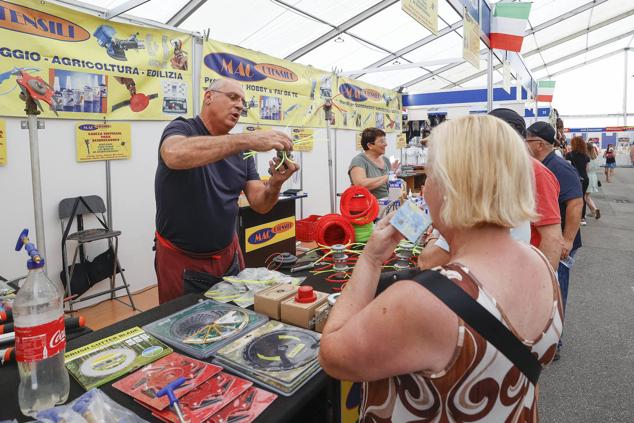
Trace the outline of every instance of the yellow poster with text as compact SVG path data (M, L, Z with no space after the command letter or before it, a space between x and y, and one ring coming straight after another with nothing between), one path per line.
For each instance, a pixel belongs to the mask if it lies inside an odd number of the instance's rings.
M471 16L465 7L464 9L463 34L464 34L463 41L463 58L470 63L478 70L480 66L480 28L478 23Z
M295 225L295 217L294 216L282 219L281 219L257 226L245 229L245 249L247 253L276 243L285 240L295 237L296 232Z
M332 74L234 45L209 40L203 44L203 63L201 71L201 102L206 88L215 80L221 78L229 78L240 82L245 93L246 107L240 119L241 123L261 125L317 127L324 127L325 123L321 106L324 98L331 95Z
M407 145L406 133L401 133L397 135L396 142L396 148L399 149L405 148Z
M78 123L76 126L76 156L78 162L100 161L107 160L129 159L131 156L131 128L129 123Z
M340 129L362 130L369 127L374 127L382 129L387 132L400 131L402 122L401 113L401 95L394 91L382 88L357 80L341 77L337 78L337 90L333 98L333 110L334 119L333 126Z
M309 152L313 150L314 138L314 130L306 128L292 128L292 137L293 147L294 151L303 152Z
M361 143L362 133L363 132L357 132L355 135L355 149L358 151L363 151L363 148Z
M52 89L52 101L60 118L74 119L151 120L170 120L179 115L192 116L192 78L191 61L193 44L191 36L173 31L126 24L106 20L47 2L32 0L15 0L11 2L0 0L0 116L24 116L24 104L18 97L20 91L16 82L21 72L42 78ZM43 117L55 119L55 115L43 101Z
M401 0L401 6L402 10L412 17L415 20L434 34L438 34L438 0Z
M6 129L6 125L4 120L0 120L0 166L2 166L6 165L7 161L7 150Z

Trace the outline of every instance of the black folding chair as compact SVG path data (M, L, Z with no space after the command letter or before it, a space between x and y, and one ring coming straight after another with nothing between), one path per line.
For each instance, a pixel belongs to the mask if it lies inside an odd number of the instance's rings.
M62 232L62 239L61 243L63 268L61 276L65 283L70 311L72 311L74 303L82 302L109 293L111 298L131 307L136 310L125 276L118 259L118 250L120 231L111 230L105 216L106 208L101 197L95 195L64 198L59 204L58 211ZM91 263L85 257L84 245L99 240L108 240L108 250L100 255ZM80 295L93 285L106 278L110 278L110 288L100 292L83 297L73 298L73 284L80 285L78 295ZM84 229L84 216L94 215L101 227ZM76 245L71 264L68 267L67 254L67 241L76 241ZM126 289L130 304L124 302L115 297L115 292L121 289ZM115 286L115 279L118 272L123 282L122 286ZM76 221L77 232L70 233L73 221ZM77 263L78 254L80 258L80 263Z

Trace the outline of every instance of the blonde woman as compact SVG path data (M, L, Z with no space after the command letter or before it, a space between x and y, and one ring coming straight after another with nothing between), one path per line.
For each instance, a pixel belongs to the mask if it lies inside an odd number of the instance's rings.
M596 146L591 142L587 142L587 153L590 158L587 171L589 180L589 184L585 196L585 202L590 209L591 215L597 219L601 217L600 211L596 206L591 197L591 193L595 193L599 192L598 172L600 171L601 163Z
M423 286L412 280L397 281L375 298L382 263L390 256L402 237L388 222L387 218L379 222L354 270L352 277L333 308L321 338L320 361L324 370L334 378L364 382L360 422L449 421L536 421L538 390L517 367L477 332L467 325ZM440 268L442 273L513 331L543 366L552 361L562 328L562 311L557 283L551 266L537 249L511 239L509 229L523 221L536 219L533 191L524 188L533 180L526 146L517 133L502 121L490 116L471 116L442 123L431 134L425 195L434 224L448 241L452 256L449 264Z

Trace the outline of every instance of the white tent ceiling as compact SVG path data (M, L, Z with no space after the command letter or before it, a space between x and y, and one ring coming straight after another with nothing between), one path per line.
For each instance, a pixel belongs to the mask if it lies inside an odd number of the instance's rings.
M326 70L336 68L343 71L448 58L462 57L462 31L461 18L446 0L439 0L439 35L435 37L402 11L399 0L211 0L140 1L140 5L125 12L129 16L134 16L176 26L184 30L202 32L209 30L212 39L235 44ZM627 0L534 0L522 50L525 61L537 79L551 77L609 57L610 53L634 46L634 2ZM405 87L410 93L444 88L482 86L486 81L484 60L479 71L467 63L426 67L360 75L361 80L391 88ZM112 9L130 2L126 0L88 0L93 8ZM181 10L194 7L194 12L183 18ZM500 79L499 69L493 79ZM60 3L79 3L72 0Z

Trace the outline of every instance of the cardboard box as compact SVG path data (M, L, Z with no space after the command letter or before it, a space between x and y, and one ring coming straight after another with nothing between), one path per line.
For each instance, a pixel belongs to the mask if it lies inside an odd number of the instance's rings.
M327 301L315 309L315 315L318 319L320 315L321 315L329 313L331 307L329 303ZM327 317L325 317L317 322L315 326L315 331L322 333L324 328L327 321Z
M314 291L316 299L312 302L304 303L296 301L294 296L286 299L281 302L281 318L282 322L288 323L302 328L311 329L310 321L315 315L315 310L325 302L327 302L328 294L318 291Z
M264 314L275 320L280 320L281 314L280 302L294 296L297 291L298 287L290 284L278 284L257 292L254 297L254 310L259 313Z

